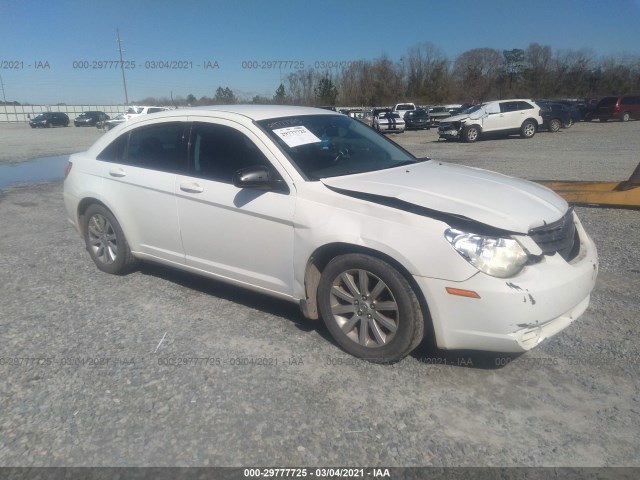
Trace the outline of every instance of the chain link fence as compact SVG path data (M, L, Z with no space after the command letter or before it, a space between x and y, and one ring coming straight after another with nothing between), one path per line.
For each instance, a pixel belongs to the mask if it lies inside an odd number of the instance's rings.
M102 111L112 118L120 113L126 111L126 107L122 105L0 105L0 123L26 123L39 114L45 112L62 112L67 114L71 122L84 111Z

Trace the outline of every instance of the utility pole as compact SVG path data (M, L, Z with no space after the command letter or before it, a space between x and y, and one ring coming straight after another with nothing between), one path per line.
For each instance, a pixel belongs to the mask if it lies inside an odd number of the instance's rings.
M120 63L123 82L124 87L125 99L125 106L129 105L127 89L124 68L124 64L123 60L121 43L119 33L119 29L117 29L117 40L120 59Z
M2 88L2 92L4 104L6 105L6 99L5 94L3 81L1 75L0 76L0 84Z

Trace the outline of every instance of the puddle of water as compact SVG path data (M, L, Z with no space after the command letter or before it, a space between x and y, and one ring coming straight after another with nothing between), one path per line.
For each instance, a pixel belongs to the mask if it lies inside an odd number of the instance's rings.
M29 183L60 180L64 178L64 173L65 167L70 155L64 155L62 156L43 157L30 161L13 164L0 165L0 188L6 187L12 184L25 183Z

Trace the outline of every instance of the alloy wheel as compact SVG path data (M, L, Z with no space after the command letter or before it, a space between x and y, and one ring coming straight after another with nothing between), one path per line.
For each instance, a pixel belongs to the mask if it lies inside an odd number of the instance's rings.
M100 214L96 213L90 219L88 225L88 244L94 255L97 260L104 264L111 264L117 259L118 249L116 233L113 227L107 218Z
M399 314L398 305L394 296L389 287L379 278L370 272L362 269L345 271L335 278L331 287L330 293L331 313L334 321L348 338L364 347L373 348L384 346L393 339L399 325Z

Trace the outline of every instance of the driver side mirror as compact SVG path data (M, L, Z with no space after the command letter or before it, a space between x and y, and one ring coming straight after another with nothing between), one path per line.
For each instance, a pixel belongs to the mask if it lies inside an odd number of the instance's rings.
M269 168L263 165L256 165L237 170L232 178L233 185L238 188L249 188L263 190L287 190L285 182L281 179L273 179L270 172Z

